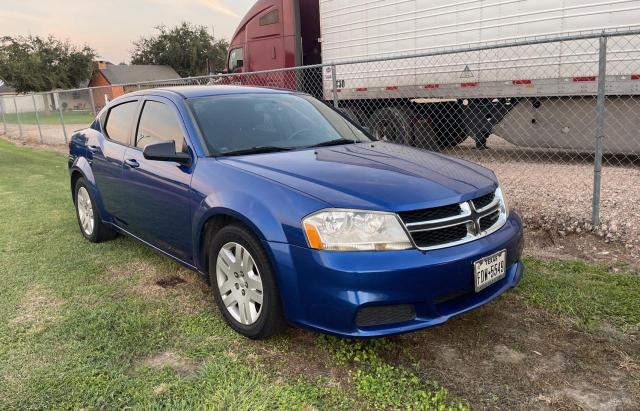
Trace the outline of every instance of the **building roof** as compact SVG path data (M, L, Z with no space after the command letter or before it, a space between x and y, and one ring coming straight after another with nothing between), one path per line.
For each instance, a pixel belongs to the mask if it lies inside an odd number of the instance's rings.
M115 65L109 64L104 68L99 70L110 84L122 84L161 80L167 80L180 78L180 76L172 67L165 65Z

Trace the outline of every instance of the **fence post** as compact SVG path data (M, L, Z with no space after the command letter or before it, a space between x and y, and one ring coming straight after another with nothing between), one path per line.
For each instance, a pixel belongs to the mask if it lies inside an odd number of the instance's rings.
M92 108L93 116L95 117L97 113L96 111L96 107L92 88L88 88L88 91L90 96L90 100Z
M592 212L592 225L594 230L600 225L600 199L603 149L605 104L606 66L607 37L603 35L599 41L599 65L597 81L596 121L596 138L594 168L594 182Z
M43 138L39 117L36 100L35 98L35 94L31 94L33 103L35 116L36 122L38 129L41 142L42 143L44 143Z
M337 83L336 66L332 64L331 68L332 78L333 99L334 108L338 109L339 108L339 104L337 87Z
M68 141L66 129L63 117L62 107L60 101L59 93L54 93L54 103L57 104L59 113L60 121L63 131L65 142L66 143L68 143ZM55 98L57 95L57 99Z
M4 102L4 98L0 97L0 111L2 115L3 127L3 134L6 135L7 133L7 127L5 115Z
M13 97L14 106L18 123L19 129L19 136L22 137L23 137L23 131L21 121L19 114L18 109L16 98L17 97Z

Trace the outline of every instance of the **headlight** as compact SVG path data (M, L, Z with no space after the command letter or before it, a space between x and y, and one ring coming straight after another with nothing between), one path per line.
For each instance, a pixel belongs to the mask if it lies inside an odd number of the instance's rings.
M500 186L499 185L495 193L496 197L499 199L499 203L501 208L501 212L506 216L510 215L509 214L509 209L507 203L506 198L503 193Z
M307 217L302 222L309 247L322 250L345 251L386 250L402 250L412 248L412 244L396 215L392 213L351 210L341 210L337 209L318 212Z

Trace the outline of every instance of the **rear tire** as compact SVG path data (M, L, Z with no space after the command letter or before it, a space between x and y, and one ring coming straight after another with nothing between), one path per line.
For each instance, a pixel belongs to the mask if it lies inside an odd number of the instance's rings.
M78 224L81 232L84 237L91 242L98 243L110 240L116 237L117 233L102 221L94 196L84 177L80 177L76 182L74 189L74 202Z
M281 332L286 326L274 272L267 255L260 242L249 229L239 224L231 224L220 229L213 238L209 247L208 261L210 279L215 301L227 324L238 333L252 339L264 339Z

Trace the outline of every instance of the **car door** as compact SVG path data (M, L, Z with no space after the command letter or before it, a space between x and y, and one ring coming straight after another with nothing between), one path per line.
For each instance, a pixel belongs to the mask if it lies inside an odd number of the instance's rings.
M88 142L88 149L91 153L91 166L98 191L104 207L108 214L112 216L116 224L120 225L123 214L123 207L126 203L126 197L123 191L122 180L122 171L125 152L133 139L133 133L139 107L139 99L130 99L112 107L106 112L102 128L104 139Z
M192 261L192 245L190 191L190 185L194 164L182 165L176 162L144 159L143 150L147 144L174 139L177 151L193 153L187 142L188 140L180 115L172 101L158 97L147 97L143 103L136 129L134 145L125 151L123 170L123 180L127 198L125 217L127 231L161 249L187 262Z

